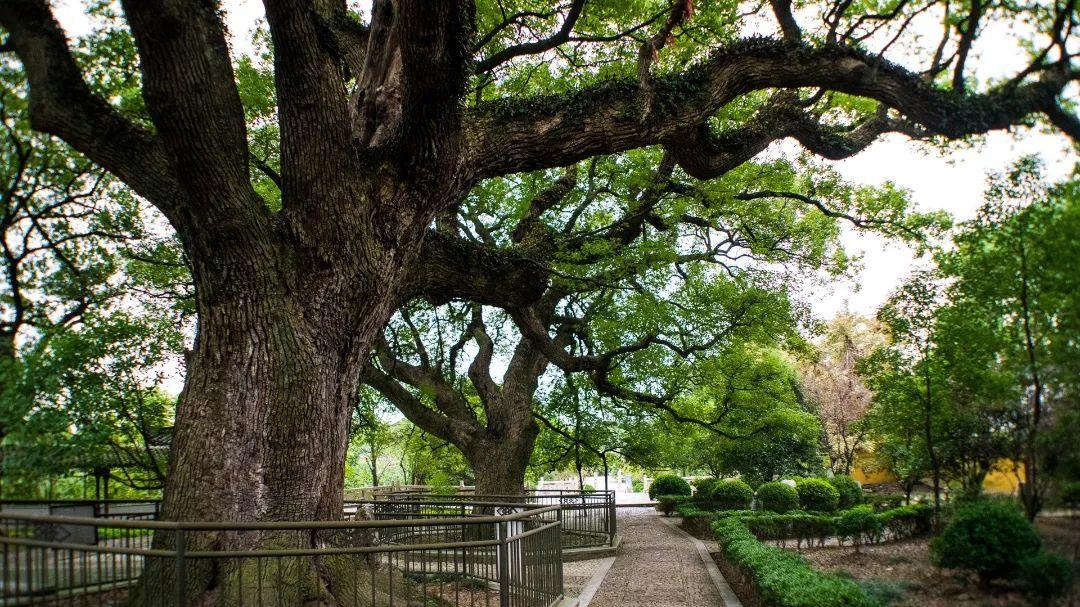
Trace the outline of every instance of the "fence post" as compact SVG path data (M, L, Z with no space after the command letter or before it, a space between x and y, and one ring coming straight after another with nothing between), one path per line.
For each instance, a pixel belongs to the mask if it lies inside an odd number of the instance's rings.
M510 603L509 572L509 554L507 538L507 526L505 521L499 521L497 524L497 530L499 543L497 545L498 575L499 583L500 607L509 607Z
M175 538L176 543L175 548L175 585L176 605L183 607L186 605L186 565L185 561L186 555L186 534L184 529L178 529Z
M615 493L611 492L607 496L609 500L609 545L614 546L614 538L617 532L617 518L616 520L617 510L615 500Z

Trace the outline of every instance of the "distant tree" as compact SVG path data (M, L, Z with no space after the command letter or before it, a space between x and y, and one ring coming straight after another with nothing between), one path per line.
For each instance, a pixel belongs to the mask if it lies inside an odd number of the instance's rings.
M956 249L942 256L941 265L954 282L948 294L967 318L984 318L989 325L981 332L994 342L995 369L1012 377L1012 391L1019 390L1026 403L1017 420L1024 471L1020 494L1027 514L1032 519L1042 508L1050 479L1042 474L1042 437L1054 419L1066 419L1069 403L1079 395L1077 377L1080 370L1080 296L1077 288L1080 263L1080 242L1076 238L1080 217L1076 179L1055 187L1044 182L1037 159L1027 157L991 180L985 203L975 219L963 225L955 239ZM977 348L978 340L965 340L967 349ZM1063 415L1059 416L1053 411L1060 406Z
M892 421L917 424L921 435L918 444L924 449L933 487L935 511L939 509L942 485L942 460L938 444L942 439L946 397L942 361L935 350L935 330L938 309L944 302L938 276L931 270L916 270L879 311L878 317L890 338L889 345L882 347L864 363L868 385L874 393L874 407L879 408L878 419L887 426ZM910 434L905 430L900 432L910 445Z
M865 445L867 430L862 422L871 404L872 394L857 371L859 361L869 355L872 350L883 342L883 335L875 328L873 320L850 314L842 314L833 319L829 324L817 347L818 355L816 360L799 365L807 398L813 402L823 427L823 444L829 457L830 466L836 474L848 475L852 471L856 456Z
M383 476L380 467L399 437L393 425L386 417L393 411L370 389L361 389L357 400L350 432L351 436L350 446L356 448L351 450L367 469L370 486L380 486Z

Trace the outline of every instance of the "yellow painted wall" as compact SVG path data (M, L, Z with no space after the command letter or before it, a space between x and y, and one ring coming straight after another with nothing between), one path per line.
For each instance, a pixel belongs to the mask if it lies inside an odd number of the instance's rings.
M1019 478L1023 478L1023 465L1018 466L1011 460L1000 460L989 473L984 481L983 487L985 492L1000 494L1017 494L1019 487ZM856 459L851 477L862 484L876 484L896 482L898 477L885 470L876 469L872 464L872 454L859 454Z
M995 465L993 470L988 474L983 484L984 491L989 493L1010 494L1017 494L1019 489L1019 479L1023 477L1024 473L1024 469L1022 464L1017 468L1015 463L1011 460L1001 460Z

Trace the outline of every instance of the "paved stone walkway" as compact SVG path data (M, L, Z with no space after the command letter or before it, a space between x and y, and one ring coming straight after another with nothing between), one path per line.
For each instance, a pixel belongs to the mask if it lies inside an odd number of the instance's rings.
M716 583L700 553L708 551L689 536L665 521L652 509L619 509L618 529L622 544L613 564L587 607L734 607L740 604L720 577ZM719 576L719 572L714 570L713 575Z

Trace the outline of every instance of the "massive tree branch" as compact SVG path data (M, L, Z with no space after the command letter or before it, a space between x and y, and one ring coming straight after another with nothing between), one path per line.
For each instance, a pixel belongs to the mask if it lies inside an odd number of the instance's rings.
M6 0L0 4L0 24L10 33L6 46L15 52L23 65L29 85L29 106L31 123L35 129L57 136L98 164L118 176L134 190L157 206L176 224L182 205L179 185L159 138L149 131L124 117L114 108L90 90L72 56L63 32L45 0Z
M436 305L459 299L505 308L512 308L530 304L538 299L547 287L549 272L545 265L514 249L507 250L478 244L458 237L430 230L425 238L420 256L403 291L403 299L422 297Z
M311 213L324 201L346 201L356 205L359 198L350 187L359 171L351 145L351 133L344 78L339 65L351 55L341 48L345 32L352 32L345 24L350 21L343 3L327 0L312 3L293 0L265 0L266 14L274 46L274 70L281 138L282 205L287 209L295 208L308 216L304 221L311 222ZM359 69L360 63L352 50L352 69ZM351 44L359 44L364 40L353 40Z
M181 220L188 226L252 226L254 222L268 217L263 201L255 194L250 182L249 159L244 114L237 89L221 18L213 5L186 0L126 0L123 6L138 48L143 79L143 94L154 123L167 150L181 188L185 191L194 207L191 216Z
M967 94L935 88L916 74L857 49L836 45L815 46L769 39L753 39L735 43L714 53L710 58L679 75L656 78L651 90L655 100L648 116L642 119L643 100L636 82L628 80L611 81L567 95L507 100L480 105L469 114L473 165L482 177L567 165L585 158L671 141L706 121L726 104L747 92L771 88L816 87L879 100L931 134L954 138L1006 128L1032 114L1045 111L1067 83L1080 77L1080 73L1063 69L1046 71L1040 80L1026 84L1006 85L982 94Z
M470 439L473 431L470 425L464 422L453 420L428 407L417 397L391 376L369 363L362 372L361 381L374 388L392 403L414 423L428 433L456 444L463 444Z

